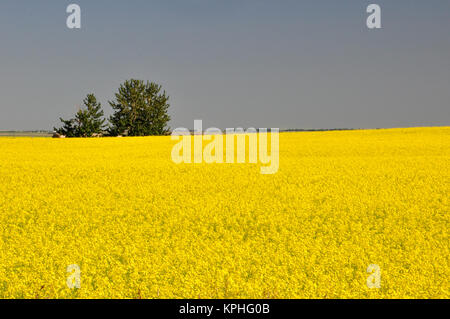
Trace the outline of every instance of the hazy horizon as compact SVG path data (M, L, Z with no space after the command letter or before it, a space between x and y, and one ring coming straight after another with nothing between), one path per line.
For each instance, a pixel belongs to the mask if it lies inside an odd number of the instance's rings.
M282 129L384 128L403 127L450 126L450 2L442 0L428 2L412 0L337 1L251 0L244 1L178 0L164 1L48 0L44 2L3 0L0 4L0 39L2 46L0 54L0 131L50 130L59 124L59 117L71 118L88 93L95 93L102 104L107 117L112 113L108 103L122 82L131 77L160 83L170 96L171 127L192 127L195 119L202 119L205 127L276 127ZM367 5L378 3L382 9L382 30L368 30L365 24ZM82 11L82 27L79 31L66 28L66 6L71 3L80 4Z
M450 125L432 125L430 126L408 126L386 127L375 127L345 128L280 128L280 132L303 132L326 131L347 131L370 130L378 130L401 129L428 128L443 128L450 127ZM0 133L50 133L54 133L54 129L38 129L16 130L6 130L0 129ZM257 126L252 127L239 127L245 129L252 128L259 129L264 127ZM186 128L193 132L195 130L188 126L184 128ZM268 125L267 129L275 128L275 127ZM219 129L225 132L225 128L219 128ZM171 131L175 129L175 127L170 127ZM207 130L205 127L203 131Z

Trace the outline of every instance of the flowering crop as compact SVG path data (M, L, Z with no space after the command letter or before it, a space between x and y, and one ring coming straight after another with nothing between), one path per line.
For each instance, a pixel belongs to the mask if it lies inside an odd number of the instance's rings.
M171 149L175 143L168 137L82 139L0 138L0 297L7 298L407 298L449 298L450 154L450 128L407 129L287 133L280 133L279 171L273 175L261 175L257 164L174 164L171 159ZM366 285L367 267L372 264L379 265L381 272L381 289L371 289ZM69 289L66 282L68 265L78 265L81 272L80 288Z

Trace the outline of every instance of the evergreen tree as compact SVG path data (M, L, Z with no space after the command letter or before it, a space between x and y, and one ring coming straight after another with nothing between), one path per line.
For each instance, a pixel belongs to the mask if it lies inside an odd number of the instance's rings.
M138 136L159 135L166 135L169 131L167 125L170 120L170 117L167 112L170 105L168 103L169 98L165 91L161 92L161 86L155 83L151 82L144 83L143 81L131 79L122 84L115 96L115 101L110 101L109 103L115 112L110 118L111 125L109 129L110 134L115 136L120 135Z
M76 137L75 119L65 120L61 118L60 119L60 120L63 124L64 125L60 128L54 128L54 131L61 135L63 135L67 137Z
M97 102L96 97L92 94L88 94L84 101L83 101L85 108L78 111L75 117L77 136L82 137L91 137L95 134L101 134L104 128L105 119L103 119L104 113L101 107L101 104Z
M60 118L61 122L64 124L62 128L55 128L56 132L67 137L91 137L95 134L101 134L104 128L105 119L101 117L103 117L104 113L101 107L101 104L97 102L96 97L92 94L88 94L84 101L84 108L80 109L76 114L74 119L66 120Z

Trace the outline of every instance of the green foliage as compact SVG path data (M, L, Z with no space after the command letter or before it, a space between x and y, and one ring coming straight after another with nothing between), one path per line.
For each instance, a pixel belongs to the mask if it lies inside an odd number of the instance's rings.
M60 128L54 128L54 131L61 135L63 135L67 137L76 137L75 119L65 120L61 118L60 119L60 120L63 124L64 125Z
M74 119L66 120L60 118L61 122L63 123L63 127L56 129L55 127L56 132L67 137L91 137L95 134L100 134L103 132L105 120L103 117L104 113L101 107L101 105L93 94L88 94L84 101L84 108L80 109L76 114Z
M168 134L170 130L167 125L170 120L168 113L169 104L168 103L169 98L159 85L153 82L131 79L123 83L115 95L115 100L109 102L114 111L113 115L109 118L110 124L108 129L108 133L113 136L121 135L136 136L163 135ZM105 127L104 113L101 106L93 94L89 94L84 100L84 107L75 114L75 118L67 120L60 119L64 126L54 129L57 133L69 137L91 137L97 134L102 134Z
M76 124L77 124L78 136L85 137L90 137L96 134L101 134L104 128L105 119L103 118L104 114L101 105L93 94L89 94L84 101L85 108L78 111L75 118Z
M170 117L167 112L170 105L168 103L169 98L165 91L161 92L161 86L155 83L151 82L144 83L144 81L131 79L122 84L115 96L115 101L110 101L109 103L115 112L109 119L111 125L109 129L109 133L114 136L120 135L137 136L160 135L165 135L170 131L166 124L170 121Z

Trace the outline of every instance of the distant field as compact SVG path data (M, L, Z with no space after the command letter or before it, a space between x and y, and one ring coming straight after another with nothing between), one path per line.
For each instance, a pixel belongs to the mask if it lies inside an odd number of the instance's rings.
M52 135L52 133L46 132L37 132L17 131L0 131L0 137L51 137Z
M449 263L450 195L450 128L412 128L403 129L289 133L280 133L279 172L274 175L262 175L257 164L173 164L170 151L176 143L169 137L82 139L0 138L0 298L406 298L450 298ZM67 286L67 266L75 264L81 268L81 289L70 290ZM369 264L377 264L381 270L381 289L369 289L367 285Z

